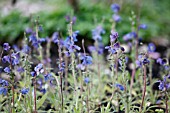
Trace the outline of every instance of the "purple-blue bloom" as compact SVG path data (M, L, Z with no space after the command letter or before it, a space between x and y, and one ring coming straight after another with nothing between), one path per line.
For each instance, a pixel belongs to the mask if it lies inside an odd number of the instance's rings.
M0 95L3 95L1 94L6 95L7 93L7 88L1 87L0 88Z
M82 55L80 58L81 61L82 59L82 64L84 65L88 65L92 64L92 58L93 57L89 56Z
M102 39L101 33L102 34L106 33L105 32L105 31L102 26L98 25L100 26L98 26L94 29L92 31L92 36L93 40L101 41Z
M30 28L26 28L25 31L28 35L29 34L33 33L33 30Z
M82 64L78 64L76 67L77 69L84 70L85 68L86 67Z
M22 91L21 92L23 95L28 94L29 90L29 88L24 88L20 90Z
M116 49L110 46L106 46L105 49L109 49L107 50L111 53L109 54L117 54L117 53Z
M124 91L124 87L120 84L116 83L115 85L119 90Z
M121 17L117 14L113 14L112 17L115 22L120 22L121 21Z
M165 65L167 63L166 59L163 59L159 58L155 61L161 65Z
M111 8L114 13L118 13L120 9L120 5L115 3L116 4L112 4L111 7Z
M115 41L118 37L118 33L113 31L111 31L110 40L111 42L115 42Z
M29 42L31 42L33 47L37 49L39 47L39 43L35 35L35 33L32 33L29 37Z
M8 51L11 47L10 48L9 43L4 43L3 45L3 49L6 51Z
M153 44L155 43L149 43L148 46L148 52L155 52L156 48L157 47Z
M44 71L43 66L44 65L40 63L34 68L34 72L35 71L37 75L42 74Z
M47 73L49 74L44 75L44 80L47 81L51 79L52 78L52 74L51 73Z
M36 73L33 71L31 72L30 73L32 77L36 76Z
M136 64L138 68L139 66L141 68L142 67L142 63L138 60L136 60Z
M23 73L25 71L23 67L18 67L17 70L19 73Z
M59 33L58 32L54 32L52 36L52 40L55 44L59 42Z
M8 86L9 85L8 81L5 80L0 78L0 86L1 84L4 88L4 86Z
M159 90L163 90L162 91L166 89L167 90L169 90L170 86L170 82L169 84L167 80L168 76L164 76L163 80L161 81L159 80L160 83L158 87L159 87Z
M90 81L89 77L85 77L84 80L84 81L87 85Z
M29 53L31 49L30 48L28 45L24 45L22 49L22 53L23 52L27 54Z
M142 62L144 66L145 65L150 63L150 61L146 58L144 58Z
M8 54L7 56L3 56L2 61L4 63L8 62L9 64L10 62L10 56Z
M143 30L147 29L147 25L145 24L140 24L138 28L139 29L145 29Z
M66 15L65 18L67 22L71 22L72 20L72 24L75 24L77 18L74 16L73 16L71 21L71 17L68 15Z
M4 72L6 72L8 75L11 71L11 69L9 67L5 67Z
M123 36L123 40L126 41L132 40L132 39L137 37L137 36L136 32L131 32Z
M16 53L12 53L11 56L12 61L12 65L16 65L20 63L19 57L20 58L19 52Z

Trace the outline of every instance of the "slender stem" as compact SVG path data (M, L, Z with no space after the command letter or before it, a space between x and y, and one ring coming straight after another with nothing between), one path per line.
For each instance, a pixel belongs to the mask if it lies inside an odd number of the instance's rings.
M149 65L150 67L149 66L149 71L150 75L149 73L150 81L150 85L152 82L152 59L149 60L151 61Z
M65 66L65 87L67 90L68 84L68 58L65 54L64 56Z
M141 109L141 113L142 111L145 98L146 88L146 66L144 66L144 79L143 77L144 82L143 93L142 98Z
M11 86L12 92L12 110L11 108L12 113L14 113L14 92L15 94L14 87L14 81L15 83L14 77L14 73L12 73L12 62L11 58L12 60L11 55L12 51L10 51L10 66L12 79L12 88Z
M1 61L4 50L2 48L2 51L0 55L0 64L1 62Z
M36 76L32 79L34 80L33 84L34 82L34 113L37 113L36 108L37 110L36 105Z
M130 96L132 93L132 91L134 80L135 75L136 71L136 64L134 68L135 69L133 69L131 78L130 91Z
M136 7L137 5L137 16L136 20L137 18L136 32L137 38L136 36L135 45L135 59L134 63L138 58L138 44L139 32L138 34L139 29L138 28L140 20L140 0L138 0L137 3ZM134 77L136 73L136 63L135 66L132 72L131 82L130 87L130 92L132 92L133 83L134 81ZM131 96L131 93L130 94Z
M63 111L64 106L63 97L63 85L62 87L63 81L63 73L61 72L59 72L60 78L60 87L61 97L61 101L62 113ZM62 55L61 51L60 42L58 42L58 50L59 56L59 60L60 66L59 64L60 67L58 68L62 68Z
M89 84L87 87L87 96L86 100L87 108L87 112L90 113L89 110L90 112L89 107Z
M118 78L118 57L116 53L115 62L115 69L116 81Z
M165 97L166 95L165 99L166 97L166 103L165 101L166 105L166 112L164 113L168 113L168 97L166 91L165 92Z
M14 113L14 92L15 94L14 89L14 85L12 85L12 113Z

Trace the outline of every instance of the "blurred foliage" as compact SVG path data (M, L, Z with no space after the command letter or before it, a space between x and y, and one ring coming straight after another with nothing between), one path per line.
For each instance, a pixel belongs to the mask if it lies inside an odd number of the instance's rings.
M11 42L18 38L22 38L24 30L28 27L34 27L33 23L35 18L40 17L40 22L44 29L40 36L42 37L51 36L54 31L60 31L64 37L67 35L67 23L64 16L71 14L72 10L71 6L64 0L59 0L55 1L43 1L56 6L55 10L50 12L43 11L36 14L33 14L28 17L24 16L18 11L14 10L8 15L4 16L0 15L0 40L5 41ZM72 29L80 31L80 35L86 38L91 38L91 30L95 28L98 25L102 25L106 31L106 35L103 35L105 45L109 40L109 35L112 24L112 15L113 13L110 8L111 1L93 0L80 0L79 3L79 10L75 15L77 19L76 23ZM170 13L168 9L170 5L168 0L161 1L159 0L147 0L141 1L140 18L140 23L148 24L148 29L144 31L140 32L140 36L142 36L146 41L153 37L164 37L169 38L170 32L170 21L168 20L170 17ZM121 5L121 10L119 13L123 20L116 25L116 29L119 33L120 37L129 32L131 32L131 23L129 19L133 10L137 15L137 8L135 0L121 0L116 1Z

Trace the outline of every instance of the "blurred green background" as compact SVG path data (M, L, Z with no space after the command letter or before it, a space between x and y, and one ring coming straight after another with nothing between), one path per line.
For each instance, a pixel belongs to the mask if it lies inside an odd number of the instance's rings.
M116 29L118 32L120 37L131 31L131 21L128 19L132 16L131 14L132 10L136 16L138 10L137 3L139 1L140 3L140 23L147 24L148 28L147 30L140 32L140 36L142 36L144 40L149 41L154 38L163 38L170 39L170 10L169 12L170 7L169 0L113 0L77 0L77 3L73 3L75 0L15 0L0 0L0 42L15 42L18 40L23 38L24 30L29 27L34 29L34 21L38 16L40 19L40 23L43 27L43 32L39 35L42 37L51 36L53 32L58 31L62 33L63 37L67 36L67 24L65 17L67 15L71 15L73 11L77 19L76 23L73 27L74 30L79 30L82 37L90 39L92 38L91 31L98 25L102 25L106 31L106 34L103 35L103 41L106 45L109 41L109 36L110 30L112 26L112 15L113 13L110 7L111 3L116 3L120 4L121 8L119 13L123 20L116 25Z

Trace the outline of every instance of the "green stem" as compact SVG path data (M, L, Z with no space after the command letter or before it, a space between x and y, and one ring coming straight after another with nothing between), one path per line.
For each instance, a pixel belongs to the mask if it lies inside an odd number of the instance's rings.
M142 113L142 111L145 98L146 90L146 66L144 66L144 78L143 76L144 84L143 91L142 100L141 107L140 108Z

